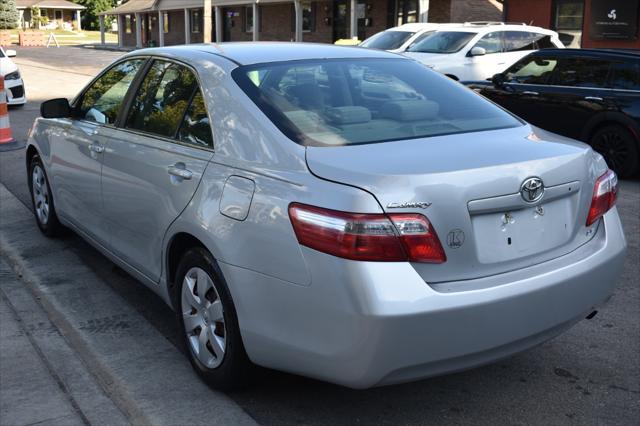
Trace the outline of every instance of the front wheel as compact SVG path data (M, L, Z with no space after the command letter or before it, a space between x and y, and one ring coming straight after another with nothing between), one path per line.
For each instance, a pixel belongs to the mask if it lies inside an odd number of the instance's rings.
M614 124L602 127L594 133L590 140L590 145L605 158L608 166L623 178L632 176L639 171L640 155L638 147L638 143L632 133L622 125Z
M222 274L210 253L202 248L195 248L185 254L179 264L176 276L176 289L174 299L183 340L190 362L200 377L212 387L223 390L230 390L244 386L249 378L252 366L246 354L241 337L234 305Z
M31 160L29 170L29 177L28 181L29 185L34 213L38 227L47 237L54 237L60 235L64 228L60 223L57 216L51 189L43 164L39 156L35 155Z

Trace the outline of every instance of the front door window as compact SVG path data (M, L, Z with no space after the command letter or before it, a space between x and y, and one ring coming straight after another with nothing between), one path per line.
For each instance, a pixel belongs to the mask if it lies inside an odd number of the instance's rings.
M101 124L114 124L116 120L127 92L135 76L144 62L143 58L125 61L115 65L95 81L83 95L79 105L77 113L80 118L88 121L92 121Z

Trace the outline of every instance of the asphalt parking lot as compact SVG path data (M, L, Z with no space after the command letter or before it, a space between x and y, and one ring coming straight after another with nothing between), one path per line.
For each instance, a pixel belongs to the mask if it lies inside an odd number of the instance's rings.
M430 423L477 424L638 424L640 411L640 180L622 181L618 204L629 248L621 280L611 301L591 320L583 321L561 336L536 348L488 366L409 384L357 391L278 372L261 370L254 386L246 390L229 394L230 399L259 424L407 424ZM122 54L70 47L57 49L19 49L17 60L25 81L29 103L24 107L9 110L14 135L20 144L12 150L0 152L0 182L26 206L30 208L22 147L42 100L62 96L71 98L97 71ZM97 284L120 296L117 300L136 311L145 322L167 340L172 351L179 351L177 327L172 313L160 299L105 258L77 236L72 235L59 242L61 250L67 250L101 280ZM46 262L53 252L34 252L31 262ZM114 327L101 327L113 334ZM63 270L73 265L56 265Z

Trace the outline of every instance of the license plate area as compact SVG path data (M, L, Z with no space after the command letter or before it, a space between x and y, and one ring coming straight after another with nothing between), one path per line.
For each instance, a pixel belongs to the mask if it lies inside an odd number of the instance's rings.
M476 245L477 257L480 263L488 264L507 261L546 252L565 244L570 240L573 233L575 214L571 197L566 197L535 206L519 209L473 215L471 219Z

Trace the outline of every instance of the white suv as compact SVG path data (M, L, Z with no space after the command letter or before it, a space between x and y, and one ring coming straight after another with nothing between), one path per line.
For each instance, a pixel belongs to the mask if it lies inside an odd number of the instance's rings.
M434 31L448 27L455 27L463 24L415 23L408 23L379 32L368 38L358 45L362 47L381 50L385 50L396 53L400 53L404 52L410 47L416 44Z
M415 59L440 72L460 81L485 80L503 71L529 53L535 50L547 48L564 48L556 32L538 27L531 26L495 23L467 23L460 26L439 29L417 43L413 44L404 54Z

